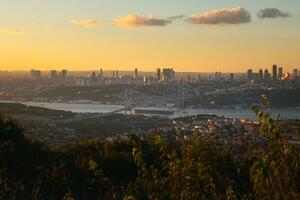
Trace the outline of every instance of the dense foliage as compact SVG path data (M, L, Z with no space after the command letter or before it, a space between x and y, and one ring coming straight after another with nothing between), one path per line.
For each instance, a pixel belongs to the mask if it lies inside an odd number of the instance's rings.
M122 199L131 200L158 199L175 200L180 199L184 200L205 199L300 199L300 159L299 150L284 137L282 128L279 123L272 121L268 115L258 110L254 109L262 121L259 140L252 137L234 145L220 143L213 140L205 140L198 134L191 138L179 137L167 140L158 135L150 135L142 139L132 136L127 140L99 141L84 141L77 145L65 144L55 149L51 149L44 144L26 139L23 135L23 131L19 124L7 116L0 116L0 199Z

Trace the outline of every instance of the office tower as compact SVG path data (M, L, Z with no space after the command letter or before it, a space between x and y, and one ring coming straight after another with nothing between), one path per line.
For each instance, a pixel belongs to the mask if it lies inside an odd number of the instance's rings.
M42 74L40 70L36 70L32 69L31 72L31 77L34 78L40 78Z
M202 78L200 74L198 74L197 77L197 81L201 81Z
M115 71L113 70L112 74L113 72L113 76L111 77L115 78Z
M57 70L51 70L50 75L51 78L54 79L58 78L58 75Z
M258 81L261 82L263 81L263 70L261 69L259 69L258 77Z
M134 79L138 79L138 70L139 69L135 68L134 73Z
M247 72L247 79L249 80L253 80L253 73L252 69L248 69Z
M61 76L63 79L67 78L67 70L62 70L61 75Z
M284 78L283 77L283 69L284 68L280 67L278 69L278 79Z
M99 78L103 78L104 77L103 72L102 68L101 70L100 68L99 77Z
M161 69L159 68L157 68L157 80L161 80Z
M173 68L164 68L163 71L162 80L167 82L175 79L175 70L174 72Z
M267 82L271 80L271 76L269 72L268 73L268 69L265 69L264 76L264 80L267 81Z
M118 80L119 76L119 72L120 71L116 70L115 75L115 76Z
M215 80L217 80L221 79L221 72L215 72Z
M272 77L274 81L277 80L278 75L277 74L277 65L273 65L272 70Z
M93 84L97 83L97 79L95 71L94 73L93 71L90 78L90 82Z
M298 75L298 69L294 69L292 74L292 78L295 79L297 79Z
M147 76L145 76L144 75L143 80L144 85L148 85L149 84L149 80Z
M234 73L230 73L230 81L233 82L234 80Z

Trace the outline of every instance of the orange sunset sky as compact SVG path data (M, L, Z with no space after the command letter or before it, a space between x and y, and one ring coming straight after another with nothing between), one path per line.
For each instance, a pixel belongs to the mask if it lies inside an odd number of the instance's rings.
M162 1L152 0L53 0L1 0L0 5L0 70L28 70L32 68L44 70L65 68L69 70L89 70L102 68L106 70L116 69L123 70L131 70L136 67L144 71L153 71L158 67L170 66L177 71L209 72L213 71L234 72L244 72L247 68L251 67L255 70L268 67L275 63L290 71L294 68L300 68L300 1L288 0L264 0L258 1L226 0L222 1L218 0L166 0Z

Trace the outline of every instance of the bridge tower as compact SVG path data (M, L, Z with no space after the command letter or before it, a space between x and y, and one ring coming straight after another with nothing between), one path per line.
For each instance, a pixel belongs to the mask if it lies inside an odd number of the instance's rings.
M183 83L179 83L178 85L177 98L177 106L180 108L184 108L185 105L183 104L185 103L184 100L185 99L184 94L184 90Z
M131 86L130 88L125 90L125 106L124 104L125 116L127 113L128 110L132 116L133 102L133 90Z

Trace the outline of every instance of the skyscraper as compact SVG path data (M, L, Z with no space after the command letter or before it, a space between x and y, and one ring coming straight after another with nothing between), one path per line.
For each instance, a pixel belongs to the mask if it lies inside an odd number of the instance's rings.
M58 78L58 75L57 70L51 70L50 75L51 78L54 79Z
M61 75L62 79L68 78L67 77L67 70L62 70Z
M278 69L278 79L281 79L283 76L283 69L284 68L280 67Z
M271 80L271 76L269 72L268 73L268 69L265 69L264 74L264 80L268 82L269 81Z
M32 69L31 72L31 77L34 78L40 78L42 73L40 70L36 70Z
M297 79L298 75L298 69L294 69L292 74L292 78L295 79Z
M138 70L139 69L135 68L134 73L134 79L138 79Z
M174 72L173 68L164 68L163 71L162 77L163 81L166 81L167 82L175 79L175 70Z
M233 82L234 80L234 73L230 73L230 81Z
M247 72L247 79L249 80L253 80L253 73L252 69L248 69Z
M103 78L104 77L103 72L102 68L101 70L100 68L99 77L99 78Z
M157 68L157 79L158 81L161 80L161 69L159 68Z
M263 81L263 70L261 69L259 69L258 77L258 81L261 82Z
M277 72L277 65L273 65L272 70L272 77L274 81L277 80L278 77Z

